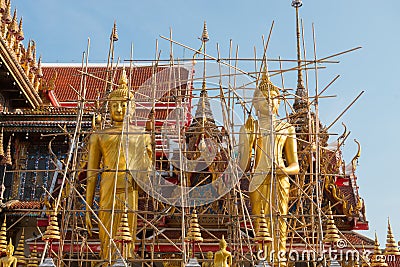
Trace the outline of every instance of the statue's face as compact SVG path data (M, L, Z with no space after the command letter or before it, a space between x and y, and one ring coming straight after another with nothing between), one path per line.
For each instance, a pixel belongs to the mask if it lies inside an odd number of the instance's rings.
M109 108L110 106L110 113L111 117L114 122L123 122L125 117L125 115L128 110L128 104L129 102L124 98L119 98L113 97L115 98L110 99ZM134 109L134 104L130 106L129 112L132 113L133 113Z
M124 99L112 98L110 101L110 114L113 121L118 122L123 122L127 109L127 105L128 105L127 101Z
M272 111L272 114L278 114L279 104L279 97L277 92L271 90L270 95L270 100L260 92L256 93L254 96L253 102L255 110L259 112L264 115L270 115Z
M14 250L12 247L8 246L7 246L6 250L6 254L7 256L11 256L13 254Z

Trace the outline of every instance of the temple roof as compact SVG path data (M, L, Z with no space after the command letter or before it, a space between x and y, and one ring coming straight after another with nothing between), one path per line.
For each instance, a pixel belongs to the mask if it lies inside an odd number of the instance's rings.
M49 81L54 80L54 87L47 90L53 90L56 99L60 106L69 107L77 106L77 102L82 81L82 75L85 71L82 67L75 64L54 64L48 63L43 65L44 80ZM168 66L161 66L157 67L149 66L136 66L131 68L127 69L128 80L132 81L130 87L134 90L140 89L141 93L149 91L151 82L154 73L157 73L155 80L157 84L157 89L167 93L172 89L174 84L169 82L171 78L169 74L174 73L174 80L178 80L182 85L183 90L188 82L188 71L184 68L175 68L173 72ZM104 64L89 64L86 71L88 74L86 82L86 99L89 104L103 98L105 93L105 81L107 77L107 66ZM113 76L113 85L117 86L122 68L118 68L114 71L108 71L108 77Z

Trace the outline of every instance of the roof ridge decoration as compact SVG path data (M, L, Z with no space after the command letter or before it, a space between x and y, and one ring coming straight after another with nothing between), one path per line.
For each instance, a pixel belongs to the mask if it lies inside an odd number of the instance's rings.
M12 17L10 13L11 7L11 0L0 0L0 16L1 20L0 30L1 40L0 45L1 59L17 83L17 88L23 92L22 96L27 102L32 109L43 103L38 93L38 86L34 86L41 82L36 81L42 79L41 75L37 75L36 48L35 42L30 40L26 49L22 43L24 39L23 24L22 17L18 22L17 10L15 7Z

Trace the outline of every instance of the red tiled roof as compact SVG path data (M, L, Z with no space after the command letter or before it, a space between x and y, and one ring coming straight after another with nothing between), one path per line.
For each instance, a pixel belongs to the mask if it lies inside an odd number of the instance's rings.
M55 80L54 96L61 106L74 105L79 98L77 91L79 92L81 87L82 73L82 67L62 65L46 65L43 67L44 81L50 81L56 72L58 77ZM127 70L128 79L132 82L131 87L135 90L144 85L149 85L155 71L158 75L156 75L157 90L165 92L169 91L173 88L176 88L176 83L170 83L174 80L182 84L182 89L185 89L188 82L188 78L189 72L184 68L177 68L172 71L163 71L169 69L167 66L159 66L156 70L151 66L140 66ZM86 95L86 100L92 102L99 98L102 98L105 90L105 81L107 74L107 70L106 66L91 66L89 65L87 69L88 74L86 81L86 86L87 90ZM113 75L114 86L118 85L118 81L122 68L117 68L114 74L109 70L109 76Z

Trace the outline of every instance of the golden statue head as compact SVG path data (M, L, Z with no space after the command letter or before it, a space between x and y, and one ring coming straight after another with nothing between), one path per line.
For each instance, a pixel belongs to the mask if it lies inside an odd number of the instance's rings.
M206 255L207 259L213 259L213 252L212 251L208 251Z
M256 110L262 113L268 112L272 112L273 114L277 114L279 109L280 101L280 95L279 88L273 84L270 80L266 70L263 70L262 77L260 82L254 93L253 100L253 104Z
M122 122L124 119L126 113L128 110L131 117L135 110L134 94L129 90L127 83L127 78L125 69L123 69L121 76L119 80L118 88L112 91L108 96L108 103L111 117L114 122Z
M220 241L219 240L219 245L220 249L225 249L227 247L227 243L224 238L224 235L222 235L222 237Z
M6 250L6 254L9 256L13 255L14 249L14 245L13 247L11 237L8 246L7 244Z

